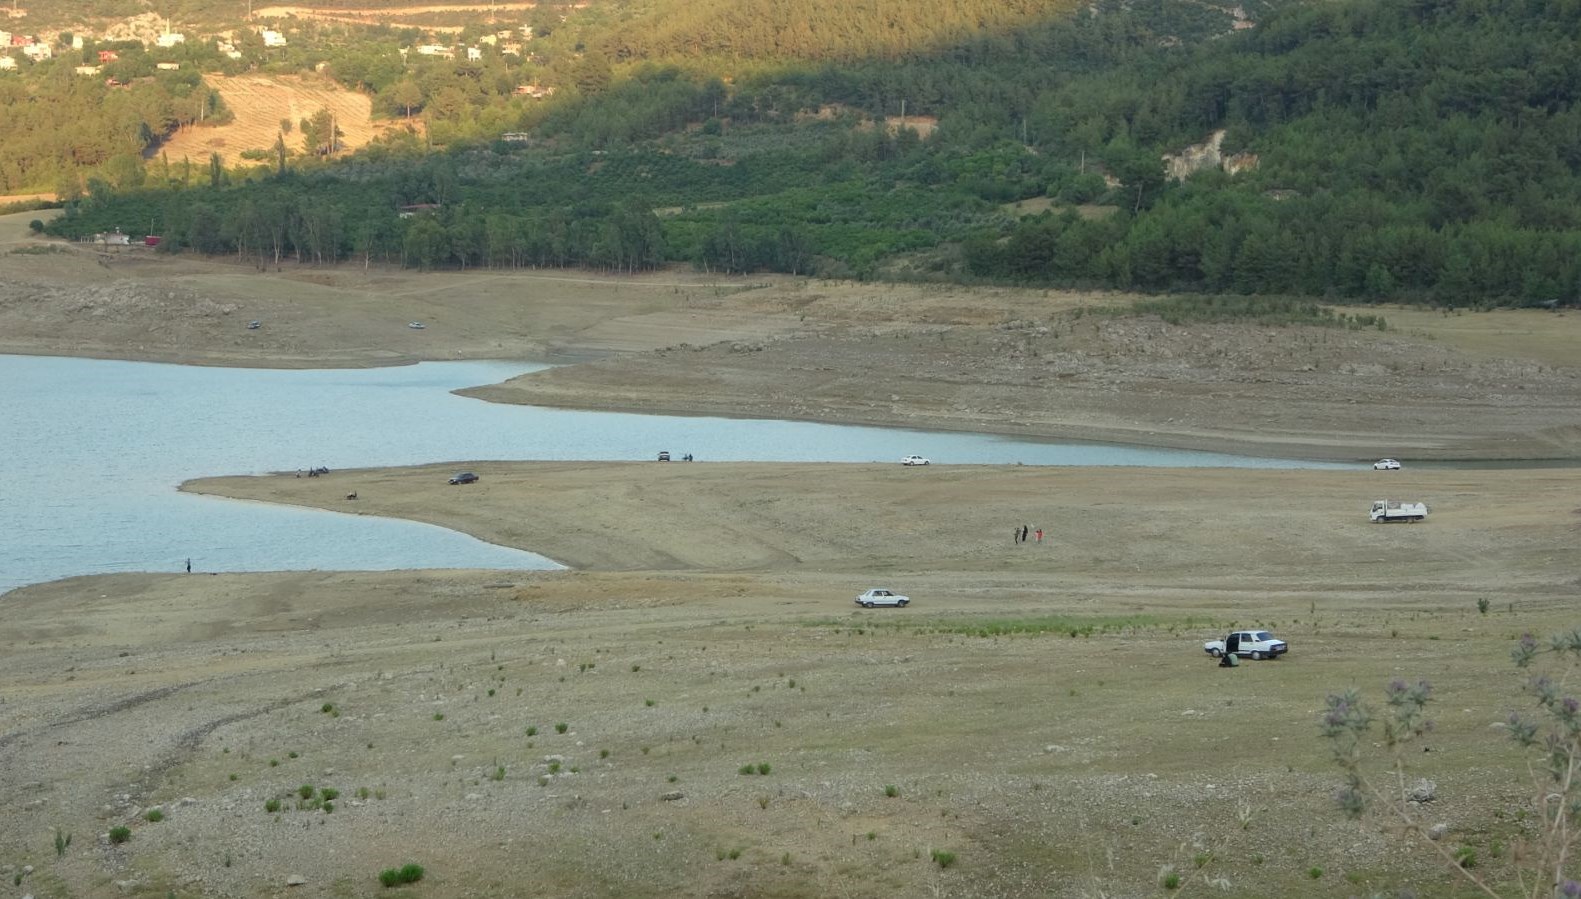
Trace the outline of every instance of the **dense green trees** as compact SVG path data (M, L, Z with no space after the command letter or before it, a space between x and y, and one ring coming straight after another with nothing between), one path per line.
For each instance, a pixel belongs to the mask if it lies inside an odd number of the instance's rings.
M1242 5L1263 23L1228 35L1229 12L1108 2L1068 17L1030 19L1031 6L986 1L941 4L931 25L907 13L841 35L838 49L801 54L786 15L764 6L752 28L725 37L715 23L657 25L636 7L599 7L554 29L565 41L611 41L636 62L610 65L592 52L546 63L567 96L531 107L494 102L508 84L487 66L427 63L398 77L368 62L355 77L384 96L393 116L419 110L448 152L424 157L391 143L335 165L289 173L268 165L169 195L139 189L134 174L106 153L93 189L51 228L79 235L123 221L155 220L180 245L277 264L354 258L429 267L584 265L625 272L676 260L724 271L771 270L862 277L895 274L1137 289L1419 300L1448 303L1581 301L1581 5L1572 0L1337 0L1317 5ZM1167 180L1161 156L1224 129L1224 151L1255 154L1256 165L1232 177L1212 168L1180 182ZM938 117L929 138L875 119L901 110ZM867 7L812 4L805 24L842 23ZM533 145L467 145L467 135L529 130ZM399 206L437 203L438 213L398 218ZM1009 205L1029 199L1048 211L1023 217ZM986 25L960 36L966 10ZM882 49L903 33L905 52Z

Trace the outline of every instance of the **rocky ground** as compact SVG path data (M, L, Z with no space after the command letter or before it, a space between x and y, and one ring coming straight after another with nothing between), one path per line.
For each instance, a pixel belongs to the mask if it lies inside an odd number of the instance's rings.
M1431 469L1413 463L1434 456L1577 456L1576 315L1441 316L1387 309L1385 332L1196 325L1093 314L1127 298L1012 291L713 279L678 271L633 280L572 273L451 274L288 269L51 248L0 218L0 349L233 365L364 365L426 358L562 359L578 363L484 391L493 400L904 424L1407 463L1403 471L1044 469L939 465L510 464L437 459L435 467L337 472L323 480L287 476L200 481L187 489L266 501L413 518L550 555L576 570L115 575L36 585L0 597L0 896L390 896L378 873L410 862L424 866L403 894L489 896L1153 896L1172 870L1186 891L1236 896L1455 895L1457 879L1427 851L1378 817L1357 824L1332 802L1339 780L1315 724L1327 692L1355 687L1376 698L1395 678L1433 681L1435 731L1411 745L1409 781L1432 780L1431 799L1405 807L1425 825L1444 825L1441 845L1475 852L1486 878L1513 877L1517 847L1531 832L1525 760L1501 729L1510 709L1529 707L1507 653L1520 634L1574 628L1581 532L1575 469ZM1199 649L1233 626L1268 626L1293 644L1290 658L1220 670ZM1423 499L1433 507L1422 525L1368 525L1366 504L1378 495ZM859 611L856 591L885 583L916 601L906 610ZM483 480L463 489L444 484L453 463L467 462ZM1009 530L1025 522L1046 540L1018 545Z

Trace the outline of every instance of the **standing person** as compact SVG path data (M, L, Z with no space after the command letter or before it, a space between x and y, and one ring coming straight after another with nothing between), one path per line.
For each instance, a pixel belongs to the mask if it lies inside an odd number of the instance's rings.
M1044 530L1040 527L1035 532L1036 542L1041 543L1042 542Z
M185 567L186 573L190 574L192 569L191 560L189 557L186 561Z

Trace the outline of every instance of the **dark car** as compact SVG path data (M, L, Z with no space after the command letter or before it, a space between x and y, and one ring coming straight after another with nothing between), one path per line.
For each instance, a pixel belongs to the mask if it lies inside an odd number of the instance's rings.
M452 476L449 480L449 484L453 485L464 484L469 484L477 482L480 478L475 473L469 472L462 472Z

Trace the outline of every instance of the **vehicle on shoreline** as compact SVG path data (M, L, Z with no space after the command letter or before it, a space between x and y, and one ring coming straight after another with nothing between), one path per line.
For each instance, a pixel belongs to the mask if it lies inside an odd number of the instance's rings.
M1375 500L1370 511L1370 520L1375 523L1397 521L1417 522L1425 519L1429 511L1426 503L1416 502L1406 502L1387 500Z
M1205 652L1215 658L1231 655L1255 660L1276 659L1288 651L1288 644L1284 641L1276 639L1268 631L1244 630L1230 633L1225 639L1207 641L1204 645Z
M855 602L865 608L884 607L906 607L910 601L909 597L897 594L886 588L871 588L857 596Z
M459 485L475 483L479 481L479 476L472 472L461 472L450 477L448 483L451 485Z
M1403 467L1399 461L1391 458L1377 460L1372 466L1374 470L1399 470Z
M901 460L902 466L926 466L931 464L929 459L919 455L906 455Z

